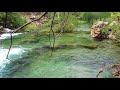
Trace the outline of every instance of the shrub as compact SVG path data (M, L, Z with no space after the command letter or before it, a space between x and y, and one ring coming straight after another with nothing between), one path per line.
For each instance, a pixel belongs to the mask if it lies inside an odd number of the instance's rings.
M104 18L110 17L112 15L108 12L82 12L81 15L81 20L88 21L86 22L93 23L93 21L99 19L100 20Z
M7 22L6 27L8 28L12 28L10 29L16 28L26 23L27 22L27 18L24 16L19 12L7 12L7 20L6 24ZM5 26L6 13L5 12L1 12L0 15L0 24L1 26Z
M29 32L35 31L39 29L36 25L35 23L31 23L31 24L27 26L23 29L25 29L25 31L31 31Z
M63 33L68 33L73 32L75 28L78 24L79 23L77 18L73 15L70 14L68 18L63 31L65 32ZM64 24L63 22L55 25L55 30L56 32L60 32ZM64 18L63 20L65 20Z

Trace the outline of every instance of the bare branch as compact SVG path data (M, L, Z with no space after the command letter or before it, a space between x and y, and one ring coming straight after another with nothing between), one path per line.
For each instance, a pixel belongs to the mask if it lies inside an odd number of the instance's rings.
M10 34L11 39L10 37L10 39L11 41L8 53L6 57L7 60L12 46L12 34L11 32Z
M55 39L55 35L53 29L53 23L55 18L56 12L54 12L53 18L51 24L49 35L49 38L50 46L52 49L52 51L50 57L51 57L54 50ZM54 41L53 42L52 46L51 44L51 38L50 34L52 31ZM49 60L50 62L50 59Z
M53 18L51 24L49 35L50 47L51 45L50 33L52 32L54 41L53 40L52 51L54 50L55 37L55 35L53 29L53 24L56 12L54 12Z
M43 19L41 18L47 14L47 12L44 12L46 13L42 13L44 14L40 17L29 22L22 26L21 26L13 31L11 32L14 33L28 25L35 21L37 21L41 19Z
M111 68L115 66L117 67L120 66L120 64L111 64L113 65L109 65L102 68L100 70L96 76L98 79L98 77L103 71L104 70L108 68Z
M68 11L68 14L65 20L64 21L63 26L59 34L56 35L55 39L61 35L64 30L66 24L68 19L69 13Z

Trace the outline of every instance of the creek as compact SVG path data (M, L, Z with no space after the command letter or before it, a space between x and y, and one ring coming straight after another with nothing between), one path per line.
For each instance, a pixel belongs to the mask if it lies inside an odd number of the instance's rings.
M9 58L10 60L6 59L6 56L9 48L10 40L10 36L6 34L3 34L0 38L0 44L1 42L0 49L0 77L25 78L95 78L100 69L101 68L107 65L112 64L119 63L120 61L120 48L114 45L111 40L95 41L91 38L89 33L83 33L90 30L91 29L87 26L83 26L81 27L77 27L77 34L71 34L69 33L62 36L56 40L56 45L66 44L67 43L72 44L76 44L76 42L80 43L80 44L85 42L85 40L87 41L92 40L92 43L93 43L100 45L94 49L92 49L84 47L78 47L70 48L70 47L62 49L57 49L52 53L52 57L51 54L51 50L49 49L41 48L45 45L49 45L49 41L47 37L43 36L35 36L38 38L32 38L32 41L28 39L30 35L31 37L33 33L20 34L22 33L15 33L13 36L13 41L14 39L13 45L10 51ZM100 77L105 78L110 78L114 77L111 74L110 70L107 70L101 74ZM21 63L21 65L17 67L18 66L10 61L11 60ZM81 45L89 45L89 42L86 43ZM80 32L82 27L83 30L81 35L81 33ZM71 39L75 38L74 39L74 40ZM27 38L26 40L24 39Z

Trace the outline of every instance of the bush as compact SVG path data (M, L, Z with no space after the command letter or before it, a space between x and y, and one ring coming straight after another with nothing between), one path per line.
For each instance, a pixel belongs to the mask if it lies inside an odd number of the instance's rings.
M73 32L76 26L80 23L77 16L79 16L79 13L75 14L77 13L69 12L69 14L66 24L64 28L64 32L70 33L68 32ZM67 18L68 12L57 12L54 20L53 27L54 32L59 33L62 29L64 24L64 20ZM45 27L50 28L52 19L53 17L53 13L49 13L48 16L49 14L49 19L47 23L43 25ZM48 29L47 31L49 31Z
M63 31L65 32L63 33L69 33L73 32L75 28L78 24L79 23L76 17L75 16L70 14L68 18ZM59 33L62 29L64 24L64 22L60 22L62 23L56 24L54 26L55 32ZM65 20L64 18L63 20Z
M82 12L81 15L81 20L87 21L89 23L93 23L93 21L98 19L101 20L104 18L110 17L112 15L108 12Z
M36 25L35 23L31 23L31 24L27 26L23 29L25 29L25 31L31 31L29 32L34 31L35 31L39 29Z
M6 27L8 28L12 28L10 29L17 28L22 25L26 23L27 22L27 18L24 16L19 12L7 12L7 20L6 24L7 22ZM5 26L6 14L5 12L1 12L0 15L0 24L1 26Z

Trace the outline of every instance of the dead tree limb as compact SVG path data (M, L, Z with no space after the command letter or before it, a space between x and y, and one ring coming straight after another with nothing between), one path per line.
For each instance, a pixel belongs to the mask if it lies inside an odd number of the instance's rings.
M109 65L102 68L100 70L96 76L98 79L98 77L105 69L110 68L108 69L115 67L119 67L119 70L117 70L115 68L114 72L115 70L117 71L115 72L114 73L115 77L117 72L118 74L120 70L120 64L111 64L113 65Z
M51 24L50 29L49 35L49 39L50 45L52 49L52 53L54 50L55 38L55 34L53 29L53 25L56 13L55 11L54 13ZM50 34L52 31L53 39L53 44L51 46L51 38ZM52 54L51 53L51 55L52 55Z
M12 46L12 33L10 33L10 38L11 36L10 41L11 39L10 44L10 45L6 58L7 60Z
M55 39L61 35L62 33L63 31L64 33L64 29L66 25L68 19L69 13L68 11L68 14L65 20L64 20L62 28L59 34L56 35Z
M47 12L45 12L42 16L29 22L22 26L21 26L18 28L10 32L10 34L11 40L10 38L11 42L10 45L7 56L6 55L6 59L8 59L9 61L8 57L12 46L12 41L13 37L12 39L12 34L23 28L28 25L35 21L37 21L41 19L41 18L47 14ZM7 12L6 15L7 17ZM12 60L10 60L10 61L11 61Z
M20 64L13 61L8 58L10 51L12 47L12 41L13 43L12 39L13 41L12 34L11 32L10 35L11 39L10 37L11 42L10 40L10 46L7 54L6 59L12 62L13 63L18 64Z
M46 11L45 13L42 14L44 15L42 15L38 18L31 21L22 26L21 26L13 31L11 32L14 33L18 31L28 25L32 23L33 22L37 21L43 18L47 13Z

